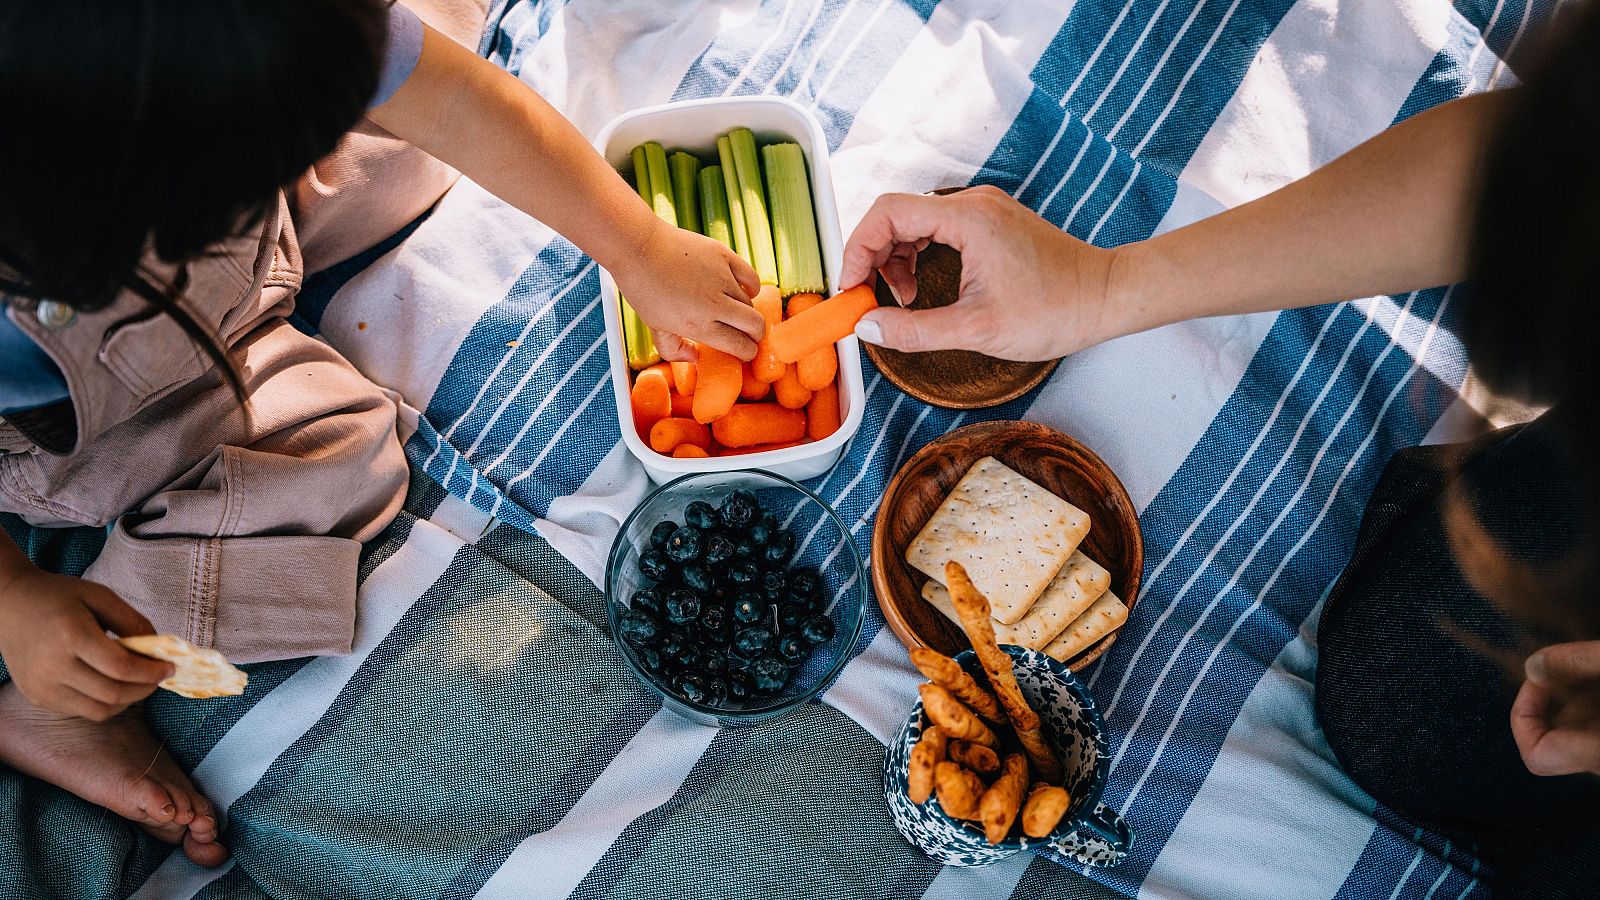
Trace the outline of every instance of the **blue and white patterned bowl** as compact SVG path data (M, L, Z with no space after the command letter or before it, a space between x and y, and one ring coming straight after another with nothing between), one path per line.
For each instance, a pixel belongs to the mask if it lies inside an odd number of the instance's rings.
M959 866L986 866L1025 850L1050 850L1086 865L1109 866L1123 861L1132 842L1131 830L1121 816L1099 802L1106 780L1109 761L1105 725L1085 687L1063 663L1036 651L1008 645L1002 647L1013 659L1015 675L1025 697L1040 716L1047 739L1062 759L1066 775L1064 784L1072 803L1055 830L1044 839L1020 835L991 846L977 824L954 819L941 810L936 796L918 806L908 796L907 773L910 753L927 724L920 700L888 749L885 762L885 793L894 822L907 839L937 861ZM955 657L982 684L987 680L972 650Z

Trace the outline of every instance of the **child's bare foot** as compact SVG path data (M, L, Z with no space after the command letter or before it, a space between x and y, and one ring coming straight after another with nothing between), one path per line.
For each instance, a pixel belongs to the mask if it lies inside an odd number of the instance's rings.
M11 682L0 686L0 763L58 786L133 821L158 839L181 845L185 854L198 865L218 866L228 858L228 852L217 840L217 824L212 806L149 731L137 707L101 723L41 710L28 702Z

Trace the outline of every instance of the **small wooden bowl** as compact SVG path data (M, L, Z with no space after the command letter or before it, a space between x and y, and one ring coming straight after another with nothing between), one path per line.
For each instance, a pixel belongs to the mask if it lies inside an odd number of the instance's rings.
M936 406L961 410L993 407L1018 398L1043 382L1053 371L1059 361L1021 362L1002 360L972 351L955 350L906 353L862 342L864 350L884 376L900 390L917 399ZM917 310L949 306L958 300L962 266L960 253L947 245L931 243L916 257L917 298L907 308ZM875 288L879 306L893 307L898 305L881 276ZM940 195L956 192L960 188L946 188L931 192Z
M876 597L890 628L908 647L927 646L951 656L971 647L963 631L921 597L921 588L928 579L904 560L906 548L972 464L989 455L1090 514L1091 528L1080 549L1111 572L1112 589L1131 610L1137 600L1143 564L1142 537L1136 511L1121 481L1097 455L1077 441L1042 424L1020 421L993 421L962 427L930 443L904 464L888 486L876 520L871 545L871 567ZM1067 663L1076 671L1101 657L1118 635L1113 631Z

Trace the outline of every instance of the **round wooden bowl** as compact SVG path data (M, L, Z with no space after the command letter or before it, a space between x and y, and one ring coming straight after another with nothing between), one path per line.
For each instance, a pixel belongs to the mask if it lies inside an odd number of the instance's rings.
M876 597L890 628L908 647L927 646L951 656L971 647L962 630L921 597L921 589L928 577L904 562L906 548L974 462L989 455L1090 514L1091 529L1079 549L1111 572L1113 590L1131 610L1137 601L1143 564L1142 537L1135 508L1120 480L1098 456L1076 440L1042 424L1020 421L993 421L962 427L930 443L904 464L888 486L875 523L871 546L871 568ZM1067 662L1076 671L1101 657L1119 633L1114 631Z
M1002 360L972 351L954 350L906 353L863 342L867 355L890 382L912 397L935 406L964 410L997 406L1021 396L1046 380L1059 361L1021 362ZM917 310L949 306L958 300L961 275L961 253L946 245L931 243L916 256L917 297L907 308ZM875 288L879 306L898 305L881 276ZM944 188L931 193L943 195L961 188Z

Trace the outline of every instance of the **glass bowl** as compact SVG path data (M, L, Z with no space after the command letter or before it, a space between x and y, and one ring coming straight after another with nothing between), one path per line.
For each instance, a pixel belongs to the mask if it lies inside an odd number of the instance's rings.
M861 633L868 589L863 560L843 520L815 494L786 477L751 470L689 474L671 481L650 494L623 523L610 552L606 582L608 619L613 639L628 668L640 682L660 697L665 706L693 721L716 726L752 725L780 718L808 702L828 686L850 660ZM775 514L779 527L793 533L797 550L786 566L814 568L820 577L823 603L819 613L832 620L834 633L830 639L813 647L809 657L790 671L788 683L780 692L763 700L695 702L670 691L665 677L648 671L636 648L621 638L620 621L641 589L658 586L640 570L640 555L650 548L651 533L658 523L669 520L684 526L686 506L699 499L718 509L728 495L739 488L754 493L763 510ZM770 627L776 626L776 604L763 620ZM726 606L732 603L731 593L720 601ZM729 653L730 666L742 662ZM663 629L672 627L660 619Z

